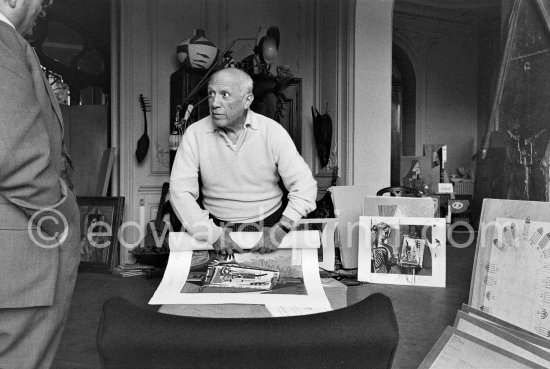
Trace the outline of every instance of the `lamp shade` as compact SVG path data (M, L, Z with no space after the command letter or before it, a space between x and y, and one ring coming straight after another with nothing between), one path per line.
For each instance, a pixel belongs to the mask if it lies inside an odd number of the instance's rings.
M212 65L218 54L218 49L205 35L205 31L201 29L195 29L194 35L180 43L177 48L177 57L178 61L188 68L207 69Z
M274 64L278 51L280 40L280 33L278 27L272 26L267 31L260 29L257 36L257 44L254 51L259 57L261 63L266 65L270 65Z
M277 54L277 47L276 42L274 38L269 36L266 36L263 40L261 51L261 55L264 62L268 65L272 65L274 62L276 58Z

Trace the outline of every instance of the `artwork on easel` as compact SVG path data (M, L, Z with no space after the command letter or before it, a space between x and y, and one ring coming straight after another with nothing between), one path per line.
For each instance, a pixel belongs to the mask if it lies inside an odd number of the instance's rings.
M473 271L469 305L504 321L547 339L550 338L550 268L550 204L541 202L485 199L482 210L476 252L476 257Z
M360 216L358 266L358 280L374 283L445 287L446 259L446 226L445 219L435 218L411 218Z

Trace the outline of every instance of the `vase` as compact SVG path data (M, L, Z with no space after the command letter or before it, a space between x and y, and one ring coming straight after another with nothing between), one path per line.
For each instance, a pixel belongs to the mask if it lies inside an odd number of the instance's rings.
M195 29L193 36L181 42L177 48L177 57L178 61L188 68L195 69L208 69L212 65L218 54L218 49L205 35L205 31L201 29Z

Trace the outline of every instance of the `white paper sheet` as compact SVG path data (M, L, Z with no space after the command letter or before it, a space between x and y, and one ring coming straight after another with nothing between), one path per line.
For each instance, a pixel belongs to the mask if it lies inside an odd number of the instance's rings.
M282 317L302 315L307 315L312 314L319 313L332 310L331 308L316 308L308 307L288 306L284 306L266 305L267 310L268 310L272 317Z
M531 368L545 368L537 364L529 361L521 357L460 331L453 327L447 327L432 349L420 365L418 369L448 369L452 368L469 369L506 368L526 369Z
M528 342L545 351L550 353L550 341L518 326L505 321L478 309L476 309L466 304L462 304L462 310L470 316L476 319L489 324L499 329L503 330Z
M300 307L292 306L276 306L270 305L266 306L267 309L273 317L304 315L305 315L323 312L343 308L347 306L347 289L344 284L332 278L322 278L322 285L327 295L331 305L331 309L323 308Z
M283 239L278 249L318 249L320 245L320 236L318 231L290 231ZM213 246L205 241L200 241L194 238L185 232L170 232L169 237L170 251L185 251L214 250ZM231 232L229 237L243 249L251 249L259 241L262 234L261 232Z
M457 329L503 349L545 367L550 368L550 354L531 343L524 340L488 323L474 317L463 312L459 311L454 325Z
M289 272L298 271L303 279L304 294L291 294L267 292L211 293L200 293L194 284L186 283L190 268L193 251L187 250L212 249L211 245L196 240L188 234L182 232L170 234L170 255L163 279L149 303L150 304L256 304L321 308L330 308L330 304L324 292L319 275L317 256L317 249L319 245L319 231L293 231L286 236L281 246L290 250L278 250L272 253L263 255L254 253L235 254L235 262L248 261L258 262L260 258L264 258L268 264L276 260L287 261ZM231 237L244 249L251 249L260 237L256 232L244 232L240 234L234 232ZM297 261L302 265L293 265Z
M312 219L301 219L298 224L298 226L305 227L310 227L316 225L322 225L321 239L322 253L322 261L319 261L319 267L327 271L335 271L335 233L338 222L333 218L314 218Z

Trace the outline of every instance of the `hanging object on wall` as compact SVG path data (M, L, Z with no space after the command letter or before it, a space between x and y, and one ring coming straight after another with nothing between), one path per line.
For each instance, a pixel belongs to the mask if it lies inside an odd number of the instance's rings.
M280 43L280 33L279 28L275 26L271 26L266 30L260 29L256 37L256 45L253 50L254 54L248 56L236 64L237 67L244 70L251 75L270 75L270 71L271 65L273 65L277 56Z
M550 133L548 129L550 118L549 92L550 76L548 69L550 62L550 3L545 0L528 1L524 0L514 0L508 17L506 41L501 61L488 124L478 162L476 166L476 187L474 191L478 200L477 208L481 208L481 200L486 197L506 199L537 201L549 201L550 185L547 155L550 149Z
M252 76L255 74L256 64L261 62L265 67L263 69L268 76L269 74L269 68L276 58L277 52L280 42L280 36L278 27L270 27L264 36L255 38L239 38L235 39L223 50L219 53L217 47L215 54L209 49L204 47L208 41L204 36L204 31L200 30L196 30L196 36L200 36L195 40L191 39L183 41L178 47L178 59L185 66L192 67L193 57L193 51L203 54L208 56L209 63L200 64L200 69L207 69L206 73L190 92L182 100L181 107L187 110L188 106L194 107L190 104L208 81L210 76L217 71L224 68L232 67L236 67L243 70ZM254 49L254 54L249 56L238 62L234 60L231 54L233 48L238 41L256 41L257 45ZM195 107L201 103L204 99L194 104ZM203 48L195 49L195 45L199 45ZM212 52L207 55L207 51Z
M193 36L181 42L177 48L177 57L178 61L188 68L207 69L211 67L218 54L218 49L205 35L205 31L201 29L195 29Z
M319 157L320 163L323 168L327 165L329 160L331 148L332 132L332 121L328 113L328 111L324 114L322 116L316 108L312 107L313 125L314 131L314 135L317 151Z
M140 93L139 99L142 112L143 110L144 120L144 132L137 142L137 147L135 153L137 161L140 163L144 160L148 151L149 147L150 140L148 134L147 121L147 117L146 113L151 111L151 106L149 100Z
M532 178L532 169L537 163L541 161L540 155L534 149L536 142L539 138L546 138L542 135L546 134L546 129L543 129L537 133L527 137L522 136L522 132L519 131L519 127L507 130L507 132L511 141L512 141L508 150L508 157L512 160L514 165L519 165L523 167L523 181L520 180L521 176L517 175L518 180L516 180L515 186L516 193L520 193L527 201L531 198L530 189ZM514 189L512 185L508 190L508 197L512 196Z
M260 30L260 31L257 37L257 45L254 50L255 54L257 54L261 62L268 65L272 65L276 59L280 42L280 33L278 27L273 26L268 28L268 29L265 33Z

